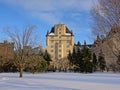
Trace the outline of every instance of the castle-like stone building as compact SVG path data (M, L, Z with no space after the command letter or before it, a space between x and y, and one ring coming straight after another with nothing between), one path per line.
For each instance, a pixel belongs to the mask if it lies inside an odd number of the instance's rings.
M51 65L54 65L52 66L56 67L58 66L58 62L64 58L68 58L67 57L70 51L71 53L73 52L74 42L74 36L72 32L72 31L69 30L66 25L62 24L56 24L55 26L54 24L54 28L53 26L50 32L47 32L46 39L47 51L50 55L52 60Z
M6 41L2 42L4 43L0 43L0 59L4 58L9 59L7 60L13 59L14 55L14 43L10 43Z

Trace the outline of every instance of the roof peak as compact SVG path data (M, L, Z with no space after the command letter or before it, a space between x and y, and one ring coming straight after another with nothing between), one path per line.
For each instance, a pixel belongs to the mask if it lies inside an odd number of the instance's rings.
M68 33L73 36L74 36L72 31L68 29L68 27L64 24L56 24L51 28L50 32L47 32L47 35L51 33L55 33L56 28L57 29L60 30L57 28L61 27L59 28L63 28L64 31L65 29L65 33L68 34ZM63 29L59 29L61 30Z

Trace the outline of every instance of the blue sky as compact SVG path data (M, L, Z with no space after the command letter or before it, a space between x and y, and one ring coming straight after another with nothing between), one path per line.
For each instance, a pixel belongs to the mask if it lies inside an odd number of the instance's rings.
M37 26L37 33L39 36L38 44L41 45L45 46L46 44L46 36L45 38L46 33L49 29L49 32L54 25L55 24L60 24L58 23L66 24L66 25L69 29L73 31L75 40L75 44L78 40L79 41L83 44L83 43L85 39L88 44L94 43L93 42L91 31L90 22L92 21L90 13L90 9L92 8L93 4L93 0L0 0L0 42L1 42L6 39L8 39L8 38L5 34L3 28L7 26L14 27L16 27L22 30L23 27L27 24L32 24Z

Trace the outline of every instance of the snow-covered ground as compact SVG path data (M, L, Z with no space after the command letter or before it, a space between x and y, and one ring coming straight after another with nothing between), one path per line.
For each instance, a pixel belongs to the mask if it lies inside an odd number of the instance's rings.
M23 78L19 78L19 73L0 73L0 90L120 90L120 73L114 74L116 73L96 73L90 74L72 73L50 73L34 74L24 73L23 76L24 74Z

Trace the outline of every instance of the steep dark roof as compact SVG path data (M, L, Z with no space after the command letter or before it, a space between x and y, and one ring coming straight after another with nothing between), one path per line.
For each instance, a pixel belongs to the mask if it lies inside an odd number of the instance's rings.
M66 26L66 33L70 33L73 37L74 36L72 31L70 31ZM50 33L54 33L54 27L52 27ZM47 33L47 35L48 35L48 34Z
M66 33L71 33L71 32L66 26ZM54 33L54 27L52 27L50 33Z
M66 26L66 33L71 33L71 32Z
M54 33L54 27L52 27L50 33Z

